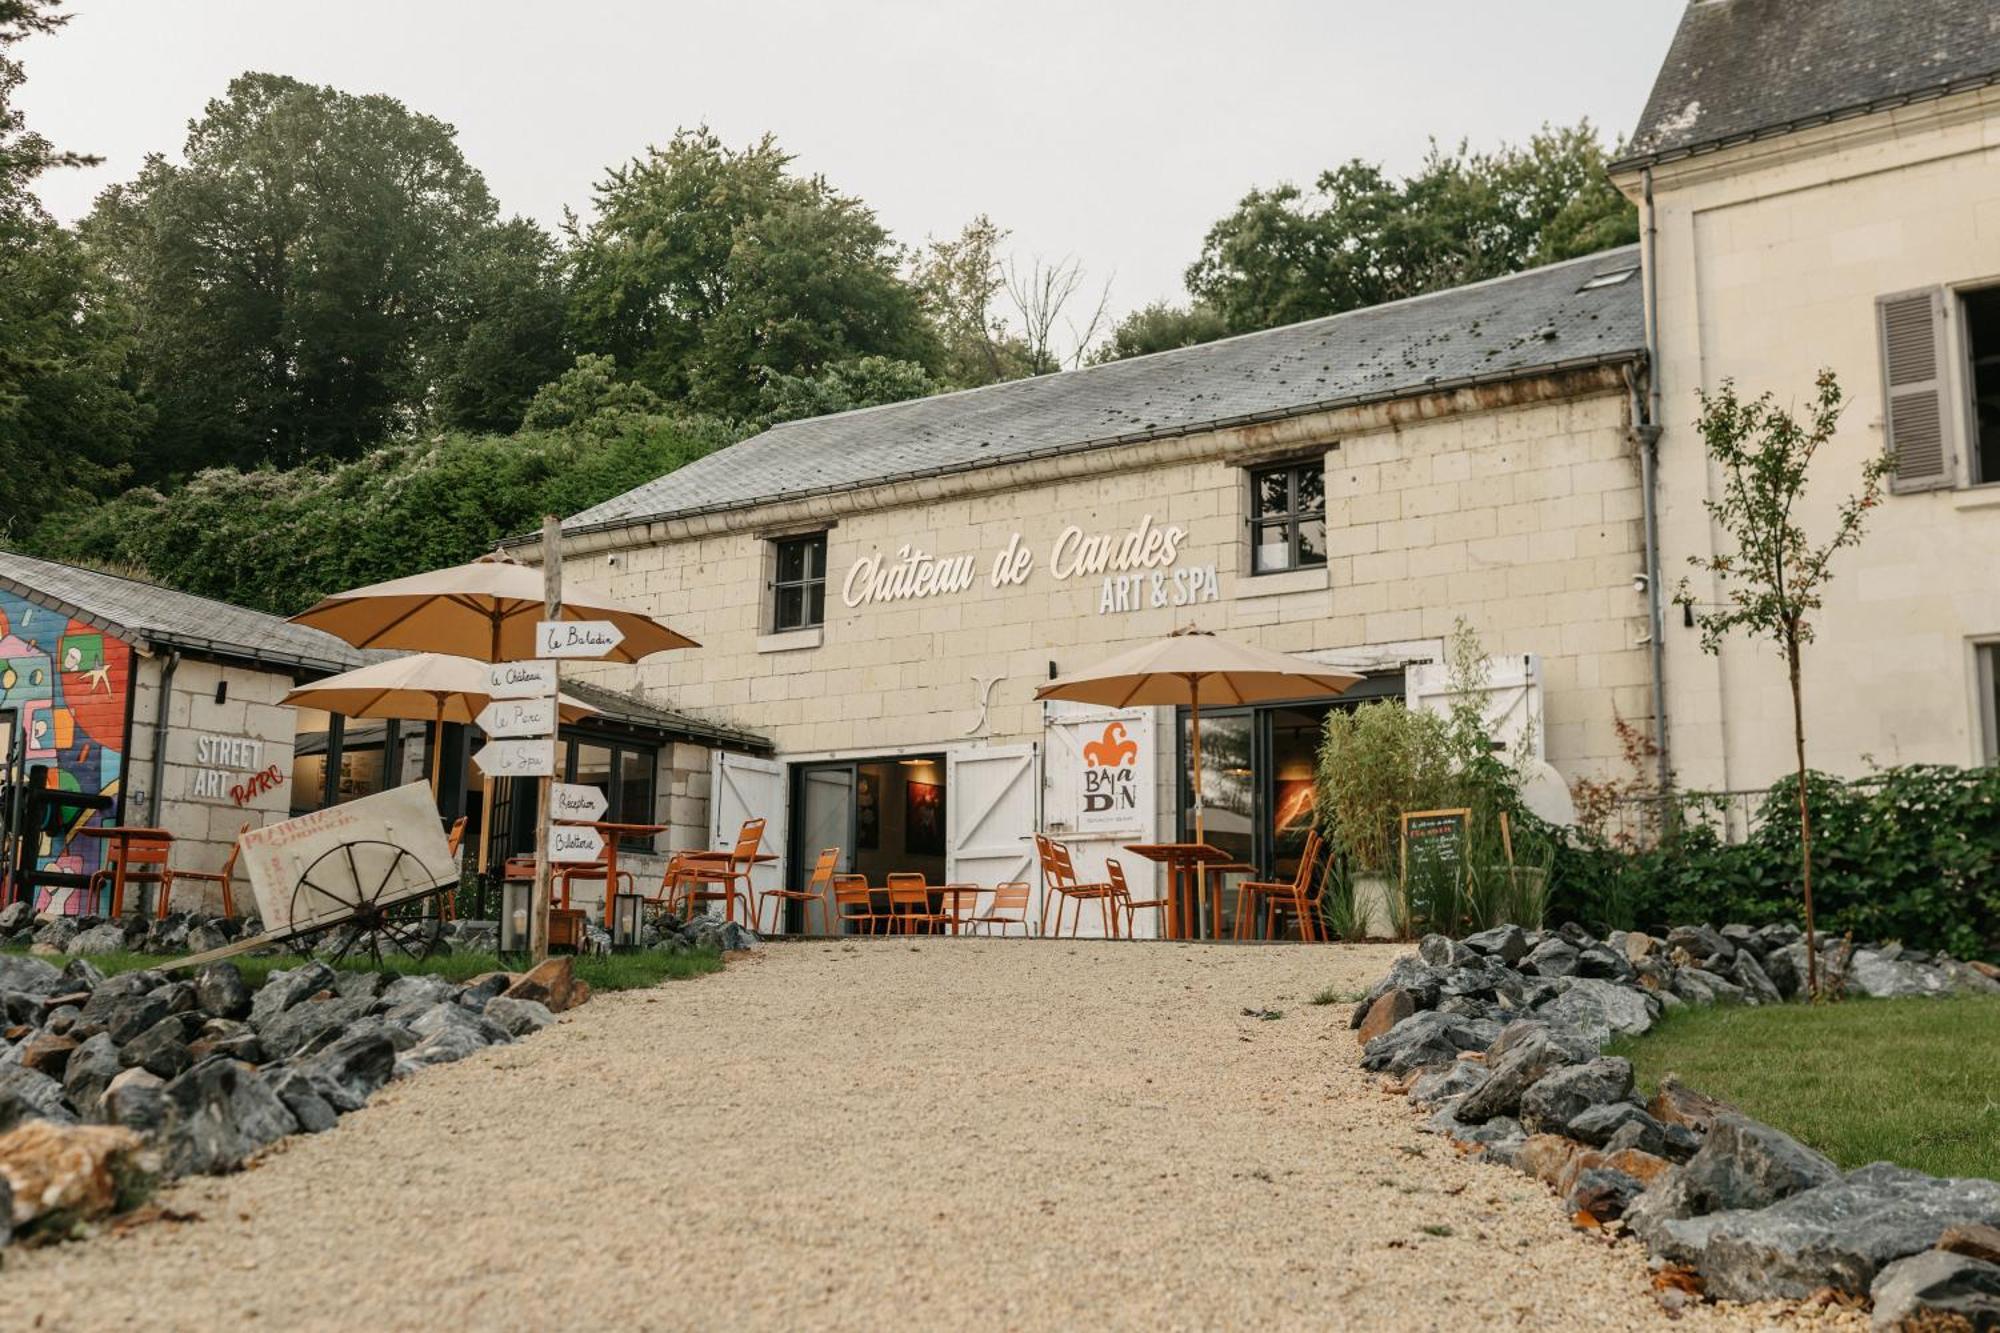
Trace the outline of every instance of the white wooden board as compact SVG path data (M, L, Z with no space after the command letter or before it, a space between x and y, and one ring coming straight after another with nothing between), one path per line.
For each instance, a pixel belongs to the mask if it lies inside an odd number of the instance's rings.
M333 923L351 910L333 898L355 898L357 888L384 904L415 897L458 880L460 869L449 851L439 814L427 783L417 782L243 833L242 855L267 935ZM295 893L310 874L304 893Z

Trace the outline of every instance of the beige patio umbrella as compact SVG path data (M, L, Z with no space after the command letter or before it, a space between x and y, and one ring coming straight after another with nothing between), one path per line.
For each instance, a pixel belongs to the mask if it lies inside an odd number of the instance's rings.
M293 689L280 702L294 707L313 708L345 717L420 721L440 725L448 722L470 724L489 701L486 664L465 657L436 653L418 653L380 661ZM569 695L558 697L558 717L565 722L599 711ZM434 743L431 780L435 797L441 777L441 745ZM486 813L490 817L491 783L486 788ZM482 838L480 869L484 870L485 842Z
M328 597L290 620L326 631L357 647L447 653L488 662L534 659L534 626L545 616L543 571L496 553L463 565L374 584ZM625 637L615 650L598 660L631 663L664 650L698 646L694 641L639 610L585 584L565 578L559 619L574 621L605 620L614 623Z
M1210 632L1187 628L1119 654L1092 668L1060 677L1035 691L1037 700L1056 699L1118 708L1140 706L1173 706L1190 708L1192 777L1197 842L1205 841L1201 764L1201 709L1336 696L1360 681L1361 677L1299 658L1217 637Z

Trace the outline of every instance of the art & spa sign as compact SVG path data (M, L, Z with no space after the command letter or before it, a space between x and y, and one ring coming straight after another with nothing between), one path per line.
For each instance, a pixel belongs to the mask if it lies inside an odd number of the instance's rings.
M1220 599L1215 564L1176 568L1186 530L1176 525L1156 526L1150 513L1135 527L1122 533L1091 534L1074 525L1064 527L1051 546L1046 563L1050 577L1061 583L1089 577L1102 578L1097 613L1128 612L1146 608L1182 607ZM848 608L967 592L981 574L982 558L974 553L938 557L913 544L904 544L892 555L878 552L860 557L850 566L842 586L842 600ZM996 590L1025 585L1037 567L1036 555L1017 532L984 566L987 585Z

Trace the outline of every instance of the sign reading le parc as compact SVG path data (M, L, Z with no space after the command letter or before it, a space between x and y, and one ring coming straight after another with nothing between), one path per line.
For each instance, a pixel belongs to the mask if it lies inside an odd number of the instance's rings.
M1134 528L1121 532L1090 534L1074 524L1064 527L1049 550L1046 563L1050 576L1061 583L1083 577L1101 577L1098 614L1183 606L1220 599L1215 565L1175 568L1187 531L1176 525L1156 526L1149 513ZM842 600L848 608L968 591L978 579L982 558L975 553L938 557L912 544L904 544L892 556L877 552L856 559L842 583ZM995 589L1025 585L1037 566L1036 555L1017 531L986 566L986 584Z
M494 699L481 709L475 720L482 731L489 737L502 738L547 736L555 734L557 719L556 699L549 696L515 699Z

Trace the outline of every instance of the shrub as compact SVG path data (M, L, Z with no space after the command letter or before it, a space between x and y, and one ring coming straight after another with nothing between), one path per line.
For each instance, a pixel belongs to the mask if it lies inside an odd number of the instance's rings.
M2000 769L1914 765L1892 768L1850 783L1816 772L1809 777L1816 904L1823 933L1902 942L1909 947L1973 958L2000 958ZM1794 919L1800 908L1800 833L1795 779L1788 776L1765 792L1748 839L1734 845L1720 832L1719 797L1701 792L1678 796L1676 832L1656 847L1635 852L1563 843L1556 852L1552 889L1554 915L1607 929L1740 921L1754 923Z

